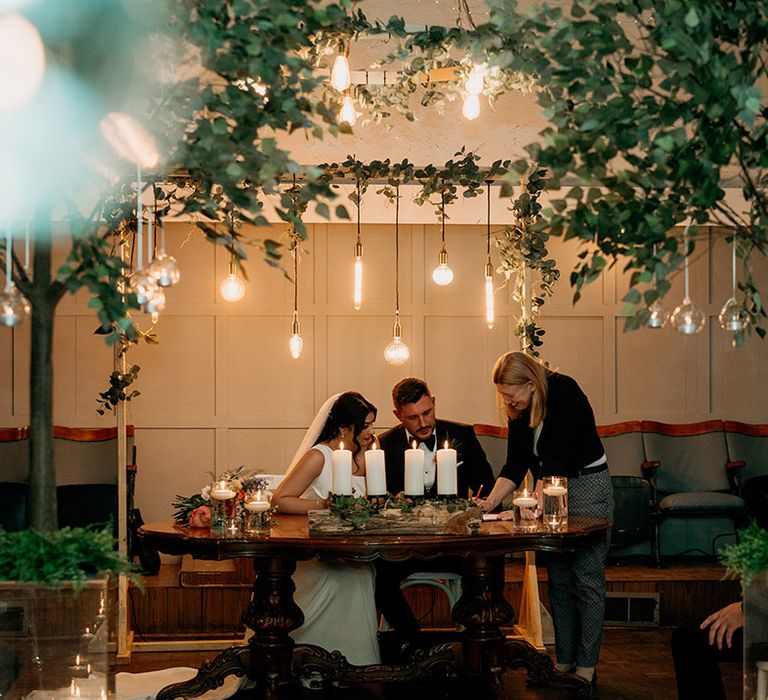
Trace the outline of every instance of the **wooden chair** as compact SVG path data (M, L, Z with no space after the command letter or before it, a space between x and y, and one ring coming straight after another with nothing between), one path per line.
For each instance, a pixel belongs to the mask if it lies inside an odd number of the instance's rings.
M742 463L743 467L738 470L741 489L750 517L755 518L762 528L768 528L768 424L748 424L732 421L724 421L724 427L729 459L734 464Z
M614 494L615 505L613 526L610 535L610 556L620 556L638 554L651 555L656 560L654 529L654 517L657 510L650 475L647 470L648 465L645 455L640 421L635 420L597 427L606 453Z
M658 504L658 512L654 523L657 564L661 563L662 540L671 541L677 539L687 542L679 554L695 551L714 556L716 540L724 535L733 534L742 523L746 510L744 501L739 492L737 473L742 465L729 461L723 423L720 419L690 424L671 424L648 421L641 422L644 449ZM666 525L674 519L679 525L678 532Z
M29 431L27 427L0 429L0 526L7 531L16 531L23 530L27 523L27 510L29 483Z

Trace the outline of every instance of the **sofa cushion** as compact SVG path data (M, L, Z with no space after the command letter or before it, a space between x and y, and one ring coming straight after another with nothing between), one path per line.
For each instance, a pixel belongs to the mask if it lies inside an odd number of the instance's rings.
M696 491L672 494L666 496L659 501L659 506L662 511L669 510L725 510L740 509L744 508L744 501L739 497L729 493L713 492L700 492Z

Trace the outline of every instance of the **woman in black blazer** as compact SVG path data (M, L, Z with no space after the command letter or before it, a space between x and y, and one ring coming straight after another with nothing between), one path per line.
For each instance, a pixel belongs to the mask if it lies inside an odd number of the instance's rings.
M509 352L498 359L493 371L493 379L499 398L507 413L509 430L507 460L488 498L480 505L487 511L495 509L523 480L529 468L535 480L545 476L568 477L568 514L586 515L613 521L613 492L604 451L596 427L593 411L585 394L571 377L549 370L534 358L519 352ZM570 554L553 555L547 558L550 598L556 637L557 670L575 673L594 682L601 641L605 599L605 562L609 543L603 542L588 549Z

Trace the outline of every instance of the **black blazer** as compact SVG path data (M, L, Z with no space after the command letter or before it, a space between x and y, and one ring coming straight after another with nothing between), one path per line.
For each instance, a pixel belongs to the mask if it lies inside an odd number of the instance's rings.
M537 446L538 457L533 453L534 430L528 426L529 416L527 411L518 419L508 421L509 432L506 463L499 474L519 485L530 468L534 477L551 476L576 477L579 470L596 461L605 453L597 431L593 411L586 396L575 380L568 376L552 372L548 378L548 395L545 415Z
M437 445L441 448L447 438L449 445L457 450L457 462L463 462L457 468L457 482L458 496L466 497L470 487L475 495L482 484L486 495L493 486L494 478L492 469L471 425L445 420L436 420ZM404 451L410 447L407 440L405 428L401 424L384 432L379 438L379 442L386 455L386 474L388 491L394 495L404 490ZM424 494L428 497L435 497L437 488L436 479L431 490Z

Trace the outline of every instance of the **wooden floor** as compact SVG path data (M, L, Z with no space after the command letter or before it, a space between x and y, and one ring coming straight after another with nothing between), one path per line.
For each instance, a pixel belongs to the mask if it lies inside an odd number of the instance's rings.
M699 617L733 601L739 594L738 582L724 580L722 567L698 560L676 562L659 569L645 563L617 562L609 564L606 574L609 592L657 593L660 600L660 626L651 629L606 627L599 671L599 684L594 698L620 700L673 700L676 696L674 673L670 652L671 630L683 620ZM250 595L249 568L242 569L242 577L211 585L204 572L201 579L208 585L196 586L180 582L178 569L163 567L160 576L149 578L143 594L132 591L136 640L240 638L239 613ZM133 652L129 666L119 666L116 671L139 672L177 666L196 667L215 656L214 651L188 651L184 652ZM412 606L422 620L423 627L445 628L450 622L450 613L443 594L436 595L434 587L415 587L406 590ZM572 691L552 688L538 689L527 687L525 670L509 671L505 680L506 697L538 700L576 697ZM742 699L740 664L724 664L722 668L729 700ZM522 572L521 564L513 562L507 566L505 594L511 602L518 600L518 588ZM437 697L423 688L409 692L404 687L375 696L403 700ZM547 604L546 571L540 566L539 575L542 601ZM363 700L363 696L344 694L338 700Z
M606 629L599 671L599 684L593 697L603 700L671 700L676 698L674 672L669 649L670 629L639 630L621 629ZM202 662L213 658L215 652L176 652L172 653L133 653L129 667L118 667L118 671L140 672L175 666L187 666L198 667ZM569 700L575 697L574 693L565 689L536 689L526 687L524 670L509 671L504 679L507 698L524 698L532 700ZM739 664L730 663L721 665L729 700L741 700L741 668ZM390 696L405 700L408 696L407 689L400 689ZM421 694L423 700L433 696Z

